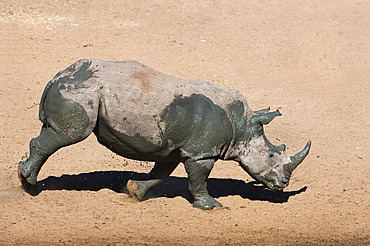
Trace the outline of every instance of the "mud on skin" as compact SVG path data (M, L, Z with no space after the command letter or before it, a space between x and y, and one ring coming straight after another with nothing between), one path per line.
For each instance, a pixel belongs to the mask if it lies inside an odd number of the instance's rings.
M81 141L93 132L100 143L121 156L138 160L154 161L155 165L145 180L129 180L127 187L129 194L141 201L149 189L163 182L174 170L180 162L184 163L189 181L189 189L194 198L193 206L203 209L210 209L223 206L207 193L207 179L217 159L237 161L248 174L272 190L285 188L288 184L292 172L307 155L311 145L310 140L304 149L295 155L290 156L285 153L285 145L275 146L265 136L263 126L268 124L276 117L281 115L279 111L270 112L269 108L253 112L248 106L247 99L234 88L221 86L205 80L188 80L172 77L154 70L136 61L127 61L111 62L89 59L82 59L57 74L47 85L41 98L39 116L43 124L40 135L30 141L30 157L25 161L19 163L19 173L23 186L36 185L38 172L51 154L63 147ZM145 78L145 85L138 77Z

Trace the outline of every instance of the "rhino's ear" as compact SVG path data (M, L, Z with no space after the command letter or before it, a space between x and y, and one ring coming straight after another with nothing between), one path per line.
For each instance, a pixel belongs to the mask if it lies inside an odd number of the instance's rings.
M262 114L267 113L270 111L270 107L267 108L259 110L252 112L255 114L253 115L258 115Z
M281 112L280 114L279 110L276 110L276 111L265 113L258 114L251 117L251 123L254 125L265 125L271 122L275 117L280 116L281 116Z

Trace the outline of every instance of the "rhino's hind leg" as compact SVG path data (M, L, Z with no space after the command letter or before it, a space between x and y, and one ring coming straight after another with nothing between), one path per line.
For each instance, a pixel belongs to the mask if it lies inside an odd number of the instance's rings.
M56 132L53 128L44 126L39 136L30 140L30 155L28 159L19 163L19 177L24 187L27 187L31 185L35 185L37 181L37 176L42 166L51 154L52 154L61 147L71 144L71 140L64 135Z
M146 193L149 189L162 183L174 170L178 165L180 163L174 163L170 162L172 163L156 163L155 165L149 174L147 180L129 180L127 183L127 189L130 195L140 201L143 199Z
M20 162L17 169L18 174L18 178L20 179L22 187L24 187L26 189L30 188L32 186L29 182L23 175L20 168Z
M59 95L60 93L49 93L45 105L42 109L47 117L44 122L40 135L30 140L30 155L28 159L19 163L19 174L21 182L24 186L31 185L35 185L37 181L37 176L42 166L48 158L52 154L59 149L65 146L73 144L83 140L91 133L96 121L97 108L96 111L91 120L90 119L85 110L81 105L71 100L66 100Z
M192 194L194 198L193 206L196 207L207 210L211 210L215 207L222 207L222 204L209 195L207 189L207 180L211 170L212 170L215 161L211 159L207 160L202 160L196 161L189 159L185 162L185 168L188 174L189 182L189 189Z

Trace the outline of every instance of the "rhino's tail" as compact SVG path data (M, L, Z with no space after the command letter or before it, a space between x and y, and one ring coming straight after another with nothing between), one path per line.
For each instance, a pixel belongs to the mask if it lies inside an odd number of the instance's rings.
M58 73L53 79L49 81L47 85L46 85L42 95L41 98L39 106L39 120L43 123L45 124L46 123L46 119L47 117L44 108L44 104L47 96L50 89L54 84L56 81L56 79L55 78L60 74Z

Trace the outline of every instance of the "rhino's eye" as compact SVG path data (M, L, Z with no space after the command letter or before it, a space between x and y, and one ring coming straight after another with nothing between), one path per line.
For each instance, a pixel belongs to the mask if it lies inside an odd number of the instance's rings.
M274 157L274 153L270 153L269 155L270 159L272 157Z

